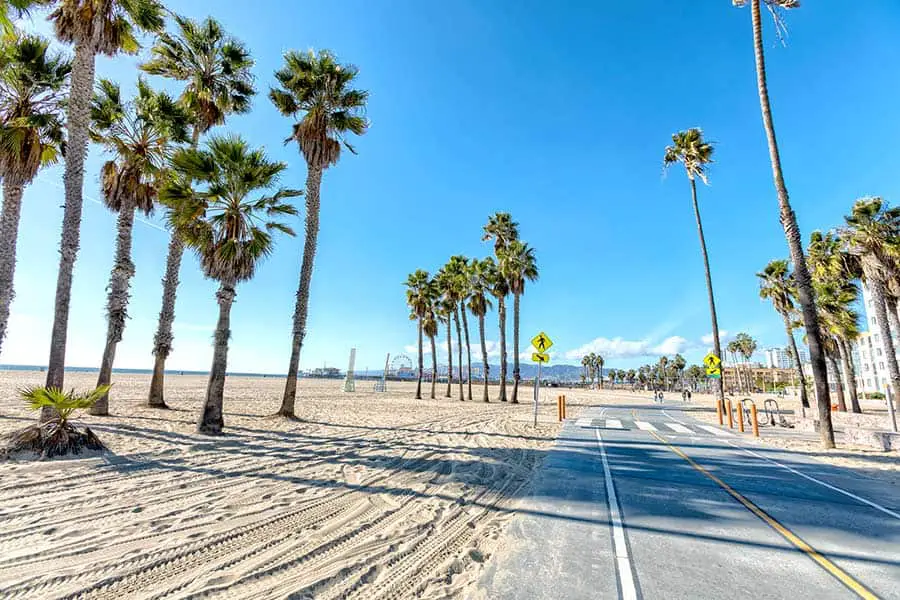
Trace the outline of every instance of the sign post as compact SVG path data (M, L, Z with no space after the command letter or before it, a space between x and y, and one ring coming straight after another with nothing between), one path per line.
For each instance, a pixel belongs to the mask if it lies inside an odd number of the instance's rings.
M549 354L545 353L553 344L552 340L542 331L531 340L532 345L537 351L532 354L532 361L538 362L538 371L534 386L534 404L533 417L534 427L537 427L538 405L541 378L542 374L542 365L550 360Z

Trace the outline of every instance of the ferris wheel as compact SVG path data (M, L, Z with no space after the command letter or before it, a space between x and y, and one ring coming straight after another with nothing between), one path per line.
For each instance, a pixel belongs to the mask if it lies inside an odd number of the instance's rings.
M390 364L390 371L391 375L396 376L413 371L413 363L410 357L405 354L400 354L392 357Z

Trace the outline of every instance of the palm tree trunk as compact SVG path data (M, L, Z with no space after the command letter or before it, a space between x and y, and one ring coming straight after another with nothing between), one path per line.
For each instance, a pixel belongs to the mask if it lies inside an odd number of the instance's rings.
M156 408L168 408L164 399L164 389L165 363L172 350L173 339L173 324L175 316L175 305L179 280L179 275L184 248L181 238L173 231L169 242L165 273L162 281L163 289L162 301L159 316L157 330L154 337L154 344L153 353L155 358L148 399L148 406Z
M432 372L431 387L431 391L430 398L435 400L436 396L436 383L438 371L437 367L436 348L435 340L434 336L429 336L431 349L433 367Z
M465 338L467 361L467 378L466 376L468 390L467 395L469 401L473 400L472 391L472 379L470 339L465 304L461 303L462 307L461 310L463 329Z
M690 180L692 196L692 200L700 243L705 272L711 320L712 331L714 350L715 355L721 360L722 356L717 317L708 256L697 197L696 182L692 177ZM720 376L717 380L716 384L718 401L724 411L724 376Z
M598 366L598 370L599 374L598 381L599 387L602 391L603 387L603 383L602 374L603 364L601 361Z
M836 392L838 404L838 410L846 413L847 407L846 409L845 394L843 388L843 378L840 371L837 360L834 356L829 356L828 358L832 368L836 385Z
M7 175L3 181L3 197L2 214L0 214L0 349L5 338L7 330L11 304L14 297L14 278L16 263L16 255L17 239L24 185L20 182L16 181L12 175Z
M514 311L513 320L514 328L513 335L514 339L513 374L514 379L511 403L515 404L519 402L517 396L520 377L519 352L519 333L520 303L520 293L514 293Z
M855 413L861 413L861 408L859 404L858 395L856 384L856 379L855 370L852 363L851 357L851 353L848 342L844 339L838 339L838 346L844 370L844 377L848 388L848 392L850 399L851 411Z
M178 235L172 230L168 250L165 275L162 281L163 291L157 330L154 337L154 346L152 352L155 358L148 399L148 406L155 408L168 408L165 402L164 397L165 363L172 350L172 344L174 339L173 330L173 324L175 316L175 305L179 280L179 275L184 249L184 244ZM201 132L199 126L195 124L192 130L192 148L197 149Z
M130 204L120 207L117 223L117 236L115 256L108 287L107 314L108 327L106 340L97 382L98 387L110 383L117 345L122 339L127 317L127 311L130 295L130 282L136 270L131 259L132 237L135 210ZM93 415L108 415L108 393L100 398L88 411Z
M896 408L900 411L900 371L896 357L896 353L891 332L891 327L900 334L900 325L897 314L897 299L887 293L882 284L883 308L887 316L879 315L877 308L878 303L876 299L876 313L880 328L885 352L892 383L892 391Z
M500 333L500 378L499 399L502 403L507 401L506 387L507 367L506 344L506 310L505 297L502 296L498 298L498 317Z
M488 403L489 399L488 383L489 379L489 366L485 340L485 317L483 313L478 315L479 321L479 330L483 364L483 402Z
M449 313L447 316L447 340L448 362L448 377L447 388L445 397L450 398L452 397L452 375L453 371L452 350L452 326Z
M323 170L309 163L306 187L306 217L305 238L299 283L293 319L293 332L291 353L283 399L278 414L289 417L295 417L295 402L300 355L305 335L311 279L313 272L319 226L320 196L320 188Z
M424 367L423 344L423 332L422 317L418 317L418 364L417 386L416 390L415 399L421 399L421 391Z
M64 373L68 322L74 266L79 247L81 218L82 218L84 164L87 152L90 104L93 91L95 67L95 40L79 40L75 45L71 76L71 83L66 124L68 133L64 175L65 202L60 247L60 259L55 299L55 304L46 381L46 387L62 389L64 385ZM100 23L104 11L97 11L94 25L95 37L99 35ZM52 417L54 411L45 407L40 415L42 420Z
M214 337L214 350L212 366L210 372L205 403L198 427L198 432L206 434L220 434L224 426L223 409L224 386L227 368L227 360L228 344L230 336L230 313L235 295L235 283L223 280L216 295L219 306L219 315Z
M792 352L792 355L798 375L800 386L800 391L801 403L804 408L810 408L807 392L806 383L806 379L804 374L792 328L790 318L787 314L783 314L784 323L786 332Z
M820 423L819 431L823 448L835 448L834 434L831 416L826 363L810 275L803 250L801 236L794 212L790 204L782 170L767 88L760 8L760 0L752 0L751 7L758 90L764 127L766 133L774 179L780 211L780 219L784 229L790 252L790 257L793 262L797 293L808 341Z
M457 336L458 364L458 371L459 375L458 379L459 387L459 401L465 401L464 393L462 364L462 336L461 331L459 306L457 305L454 309L453 317L456 328Z

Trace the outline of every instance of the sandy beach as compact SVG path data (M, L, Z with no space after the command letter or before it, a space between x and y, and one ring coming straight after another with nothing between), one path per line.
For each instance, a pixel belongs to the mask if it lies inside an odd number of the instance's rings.
M388 393L374 394L371 382L358 382L356 393L342 393L340 380L302 380L297 423L273 417L284 381L280 378L228 378L225 405L226 435L216 439L195 434L195 422L207 380L199 376L171 376L167 400L173 410L159 411L142 407L148 376L116 375L109 417L80 417L111 449L106 456L60 460L0 462L0 596L7 598L150 598L165 597L318 598L463 598L499 546L502 530L518 500L527 493L530 477L557 433L555 389L546 391L537 430L532 425L531 388L523 389L523 405L440 400L413 400L413 384L389 383ZM0 433L20 427L35 417L16 397L16 388L41 381L41 373L1 372L0 381ZM66 385L84 389L93 385L95 374L71 373ZM591 392L569 393L569 417L574 417Z

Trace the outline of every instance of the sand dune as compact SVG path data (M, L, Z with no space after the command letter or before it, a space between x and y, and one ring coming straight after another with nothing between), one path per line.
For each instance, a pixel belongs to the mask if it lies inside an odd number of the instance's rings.
M167 399L174 410L156 411L140 406L149 381L147 376L116 376L109 418L82 417L112 449L105 457L43 462L0 462L0 596L7 598L184 598L207 597L260 598L464 598L498 547L501 532L556 433L556 389L546 392L537 430L531 426L531 403L515 406L443 399L414 401L411 384L392 384L386 395L367 391L342 394L340 381L302 381L298 423L269 416L277 407L283 379L229 378L226 389L226 436L215 439L195 434L194 424L206 384L205 377L170 377ZM42 380L39 373L0 372L0 432L10 431L34 417L14 398L17 387ZM70 374L66 385L90 387L94 374ZM569 392L569 417L577 416L580 400L588 394ZM359 382L358 389L371 391L371 383Z

